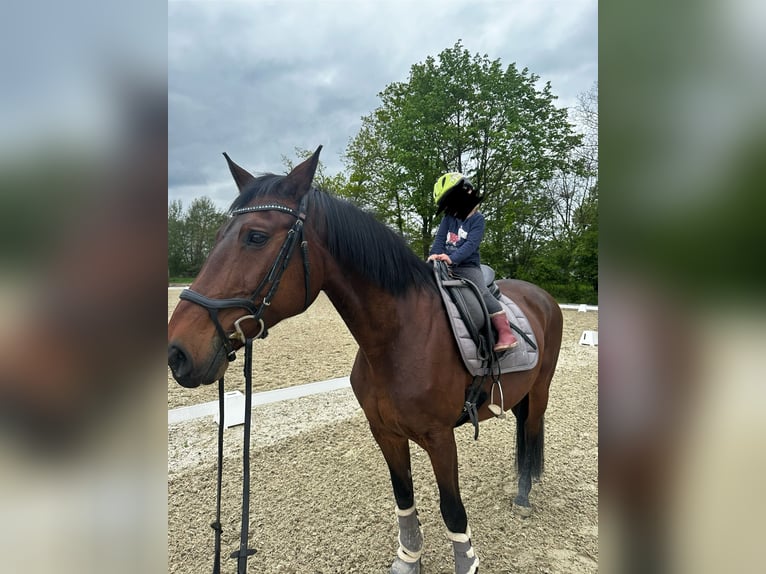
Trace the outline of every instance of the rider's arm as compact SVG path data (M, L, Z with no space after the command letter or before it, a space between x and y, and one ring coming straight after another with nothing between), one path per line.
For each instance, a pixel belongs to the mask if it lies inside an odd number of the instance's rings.
M457 250L450 254L453 265L458 265L474 253L478 252L485 230L485 219L483 214L477 212L467 220L463 225L463 229L467 229L468 234L465 240ZM471 225L467 225L469 221Z
M442 219L433 242L432 246L430 250L429 255L440 254L445 253L445 249L448 225L447 218L446 214Z

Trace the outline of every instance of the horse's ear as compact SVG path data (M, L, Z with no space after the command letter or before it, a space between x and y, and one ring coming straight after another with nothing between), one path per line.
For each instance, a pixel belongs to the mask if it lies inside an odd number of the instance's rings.
M255 180L254 176L231 160L227 153L225 151L223 154L228 164L231 173L240 192L250 183Z
M319 163L319 156L322 148L321 144L310 157L294 168L286 177L286 182L290 183L289 187L292 191L296 198L301 197L307 193L311 187L312 182Z

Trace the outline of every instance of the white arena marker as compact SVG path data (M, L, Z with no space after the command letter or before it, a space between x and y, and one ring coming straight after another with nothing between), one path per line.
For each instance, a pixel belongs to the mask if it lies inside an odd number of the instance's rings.
M239 391L224 392L224 427L228 428L242 424L244 424L245 406L245 395ZM219 413L217 410L214 417L215 422L219 424Z
M252 394L252 403L253 407L264 405L321 393L330 392L350 387L350 376L282 388L269 391L260 392ZM219 408L217 400L203 403L177 408L168 411L168 424L175 424L208 416L214 416L217 423ZM241 406L235 404L230 407L227 401L227 394L241 394L238 390L224 394L225 405L225 419L226 427L244 423L244 395L237 401L241 401ZM242 412L236 419L240 422L229 422L232 412Z
M578 308L578 312L587 312L587 305L585 304L580 304Z
M580 345L584 345L597 346L598 344L598 331L587 330L583 332L581 338L579 342Z

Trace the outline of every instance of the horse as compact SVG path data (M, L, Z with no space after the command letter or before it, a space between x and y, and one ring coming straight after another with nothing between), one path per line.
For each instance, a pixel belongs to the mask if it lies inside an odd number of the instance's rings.
M177 383L189 388L209 384L222 377L234 352L284 319L302 313L323 290L359 345L349 381L389 469L399 530L399 547L390 569L391 574L419 574L423 539L418 519L411 471L410 440L427 451L438 487L441 514L453 547L456 574L475 574L480 563L471 541L471 530L460 493L456 442L454 432L464 407L466 391L473 379L463 365L430 265L417 257L400 236L363 209L312 186L321 147L286 175L265 174L255 177L223 154L239 192L201 270L177 306L168 325L168 364ZM539 361L533 369L500 376L505 407L516 415L516 458L519 491L512 504L529 516L531 484L543 472L544 416L561 343L563 319L559 305L546 291L526 281L498 280L499 290L518 304L528 318L538 343ZM494 417L486 401L478 407L479 422Z

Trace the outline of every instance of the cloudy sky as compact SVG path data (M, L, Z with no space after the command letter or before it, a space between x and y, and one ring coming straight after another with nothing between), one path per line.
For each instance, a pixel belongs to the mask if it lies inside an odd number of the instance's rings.
M486 54L506 66L513 63L540 76L541 82L550 81L559 106L569 107L597 81L597 0L396 0L170 1L168 10L169 200L181 199L187 207L195 197L206 195L225 210L236 192L221 153L225 151L238 163L253 172L283 172L283 155L295 160L294 148L312 149L324 145L321 159L331 174L343 170L341 159L347 145L361 127L361 118L379 106L378 93L394 82L407 80L411 66L452 47L459 39L470 54Z

